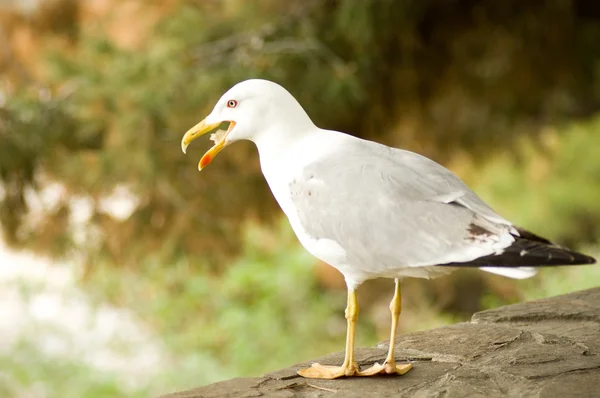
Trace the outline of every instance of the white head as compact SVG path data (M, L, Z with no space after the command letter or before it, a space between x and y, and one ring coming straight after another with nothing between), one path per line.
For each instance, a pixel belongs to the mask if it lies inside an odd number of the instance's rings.
M181 143L184 154L191 141L217 128L224 122L230 122L228 130L202 158L199 164L200 170L209 164L217 153L227 145L238 140L246 139L256 142L262 139L269 139L268 135L291 135L300 133L314 125L304 110L294 97L283 87L271 81L258 79L252 79L238 83L225 93L216 104L212 112L202 121L185 133Z

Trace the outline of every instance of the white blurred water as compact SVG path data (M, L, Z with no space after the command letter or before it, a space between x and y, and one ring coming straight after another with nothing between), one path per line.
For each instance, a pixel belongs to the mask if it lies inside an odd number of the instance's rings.
M120 383L133 387L145 384L156 375L165 356L164 351L150 330L129 311L104 304L97 305L76 284L74 267L64 264L54 264L47 259L27 253L18 253L10 250L0 242L0 355L10 355L17 345L27 345L46 358L67 358L94 368L101 372L110 372L118 375Z

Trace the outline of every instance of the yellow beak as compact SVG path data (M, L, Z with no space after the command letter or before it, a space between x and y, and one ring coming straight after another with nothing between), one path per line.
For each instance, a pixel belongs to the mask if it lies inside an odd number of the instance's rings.
M184 154L186 152L187 148L192 141L201 136L215 129L220 126L221 122L213 123L206 123L206 119L204 119L185 133L181 142L181 148ZM235 122L231 121L228 129L218 142L204 154L199 163L198 168L200 171L209 164L214 158L225 146L225 142L228 135L235 125Z

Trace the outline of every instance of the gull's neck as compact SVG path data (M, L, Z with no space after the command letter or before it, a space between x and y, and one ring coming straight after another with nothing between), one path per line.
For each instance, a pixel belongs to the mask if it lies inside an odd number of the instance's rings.
M344 146L348 142L357 138L335 131L320 129L313 124L311 128L295 129L291 126L274 127L263 132L260 136L253 139L259 151L261 170L273 190L273 184L282 183L287 185L288 181L301 173L305 166L326 158Z
M302 174L305 167L326 157L340 148L345 141L355 138L335 131L323 130L315 126L309 119L310 124L300 126L286 123L278 124L273 124L255 136L252 140L258 148L262 172L273 194L283 210L290 218L291 223L294 216L294 207L290 200L290 182Z
M303 143L312 138L316 132L320 131L311 121L310 125L301 126L284 123L277 125L272 125L267 129L260 132L253 140L258 149L261 165L264 168L268 164L272 167L277 167L274 165L285 163L293 157L295 153L302 151Z
M321 134L329 135L315 126L305 126L301 129L287 124L271 125L268 130L264 130L252 139L258 148L261 170L275 198L288 217L293 217L294 205L290 202L289 191L289 184L296 176L300 175L305 166L320 156L313 151L320 152L319 140L323 138Z
M289 157L290 153L298 151L299 144L311 136L317 131L321 131L315 125L300 104L291 96L282 100L279 107L269 109L266 119L270 122L263 126L260 130L256 132L252 138L258 149L261 162L262 167L264 162L271 163L278 163Z
M276 105L265 107L263 117L268 122L262 125L260 130L256 131L251 139L257 145L262 166L264 161L271 162L278 159L282 159L290 152L294 152L298 146L298 143L302 141L313 132L319 130L312 121L304 109L296 99L284 89L286 95L281 95L276 98Z

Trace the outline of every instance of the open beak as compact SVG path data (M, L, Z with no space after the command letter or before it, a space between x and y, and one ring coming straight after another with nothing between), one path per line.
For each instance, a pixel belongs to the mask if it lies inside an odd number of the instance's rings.
M212 123L207 123L205 118L204 119L185 133L181 142L181 148L184 153L186 153L187 148L192 141L201 136L219 127L222 122ZM226 139L228 135L235 126L235 122L231 121L229 127L225 133L215 141L215 145L206 152L201 159L197 169L201 170L209 164L214 158L226 145Z

